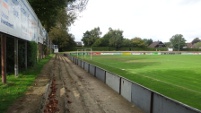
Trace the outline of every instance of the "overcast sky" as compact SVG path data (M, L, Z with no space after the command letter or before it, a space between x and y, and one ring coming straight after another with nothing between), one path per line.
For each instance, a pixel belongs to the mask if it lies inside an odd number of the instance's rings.
M146 39L152 38L155 42L159 40L164 42L168 42L171 37L176 34L182 34L187 41L187 42L191 42L195 37L201 38L201 0L89 0L86 9L78 16L80 16L71 27L70 31L75 37L75 41L79 41L82 39L83 33L96 27L100 27L100 29L103 35L108 32L108 28L124 30L123 31L124 38L128 38L130 39L135 37L148 38Z

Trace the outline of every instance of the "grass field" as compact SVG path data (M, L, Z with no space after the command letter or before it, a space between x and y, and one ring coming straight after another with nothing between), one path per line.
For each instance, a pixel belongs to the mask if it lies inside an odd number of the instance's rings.
M127 78L138 83L142 84L142 85L160 93L174 99L193 107L201 110L201 55L140 55L132 56L134 55L128 56L120 56L116 55L118 56L93 56L93 60L88 60L88 61L101 67L109 71L117 74Z

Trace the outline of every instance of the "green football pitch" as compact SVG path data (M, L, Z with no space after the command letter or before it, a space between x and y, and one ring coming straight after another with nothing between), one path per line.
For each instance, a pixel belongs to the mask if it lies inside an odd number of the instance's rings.
M201 55L133 55L125 56L121 55L107 56L99 56L93 56L92 60L86 57L85 61L86 60L91 63L101 67L109 71L117 74L126 78L130 80L138 83L152 90L160 93L166 96L186 104L193 107L201 110Z

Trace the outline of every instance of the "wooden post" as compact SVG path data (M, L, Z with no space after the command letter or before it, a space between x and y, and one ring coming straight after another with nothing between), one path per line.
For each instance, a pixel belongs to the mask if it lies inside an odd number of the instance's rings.
M27 69L27 41L25 41L25 69Z
M2 83L5 84L6 84L6 36L5 36L1 34L0 33L1 37L1 67L2 71L1 69L2 73L1 71L2 75Z
M42 54L44 54L43 47L43 43L41 43L41 58L42 60L44 55Z
M40 48L41 54L40 55L40 59L43 59L43 46L41 42L40 44Z
M14 55L15 63L14 68L15 76L18 76L18 69L19 71L18 66L18 39L16 37L14 40Z
M49 41L49 45L50 53L48 54L52 54L52 46L51 41Z
M37 44L37 63L39 60L39 55L40 57L39 52L40 52L39 49L39 41Z

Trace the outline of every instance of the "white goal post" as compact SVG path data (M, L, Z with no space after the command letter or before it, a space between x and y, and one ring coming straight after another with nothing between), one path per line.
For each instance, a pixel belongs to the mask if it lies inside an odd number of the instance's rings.
M83 53L84 55L84 49L77 49L77 59L81 50L82 55Z
M86 48L82 49L77 49L77 59L80 53L85 59L87 55L90 55L90 59L92 60L92 55L93 53L92 48Z
M93 53L92 48L85 48L84 51L84 55L86 59L86 55L89 54L90 56L91 61L92 59L92 55ZM90 52L87 52L88 51Z

